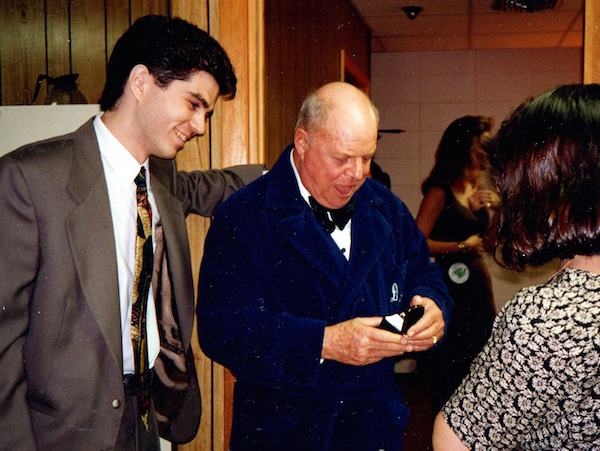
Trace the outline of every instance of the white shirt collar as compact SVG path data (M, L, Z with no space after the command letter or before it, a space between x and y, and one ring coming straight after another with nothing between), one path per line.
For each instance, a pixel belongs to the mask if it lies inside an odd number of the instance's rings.
M299 189L301 195L310 207L309 197L311 196L309 192L303 184L300 177L293 157L295 148L292 148L290 155L290 160L291 164Z
M102 113L99 113L94 120L94 125L97 136L100 151L107 169L113 173L118 181L122 189L127 189L138 174L142 166L146 167L147 182L150 186L150 174L148 164L148 159L141 165L110 131L106 126L101 119Z

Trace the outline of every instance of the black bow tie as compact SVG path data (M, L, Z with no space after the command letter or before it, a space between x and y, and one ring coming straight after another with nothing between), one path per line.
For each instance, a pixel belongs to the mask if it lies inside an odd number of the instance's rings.
M339 209L329 209L321 205L311 196L309 199L310 204L317 218L328 233L332 233L335 229L335 225L342 230L351 218L355 211L356 199L352 198L345 206Z

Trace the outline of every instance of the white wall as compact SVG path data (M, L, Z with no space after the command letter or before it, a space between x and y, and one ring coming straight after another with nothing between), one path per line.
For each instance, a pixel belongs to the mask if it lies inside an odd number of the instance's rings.
M13 150L25 144L71 132L75 130L91 117L99 112L99 104L89 105L47 105L25 106L8 106L0 107L0 156Z
M393 190L408 206L415 216L422 198L420 186L433 167L435 151L445 128L455 119L465 115L485 115L495 117L495 131L509 113L529 96L538 94L561 83L582 83L582 49L518 49L514 50L487 50L444 52L374 53L371 58L372 98L381 113L380 129L400 128L407 131L397 135L383 134L375 160L390 174ZM554 264L517 276L500 269L490 258L489 265L492 274L497 307L503 305L520 287L545 281L554 268Z

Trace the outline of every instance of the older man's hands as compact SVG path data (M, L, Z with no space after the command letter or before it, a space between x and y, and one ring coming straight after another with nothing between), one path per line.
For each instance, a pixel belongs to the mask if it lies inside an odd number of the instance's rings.
M430 298L415 296L411 301L411 305L422 305L425 309L423 317L409 329L406 335L397 334L377 328L381 321L382 317L355 318L325 328L325 332L322 353L322 358L333 360L350 365L362 366L378 362L384 358L398 356L408 352L424 351L435 345L442 338L444 331L444 319L441 311L435 302Z

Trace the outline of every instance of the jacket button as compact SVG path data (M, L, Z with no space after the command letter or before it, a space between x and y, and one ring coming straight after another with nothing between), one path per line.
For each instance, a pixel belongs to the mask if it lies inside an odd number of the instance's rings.
M118 409L121 405L121 403L119 399L115 398L116 399L113 399L111 404L114 409Z

